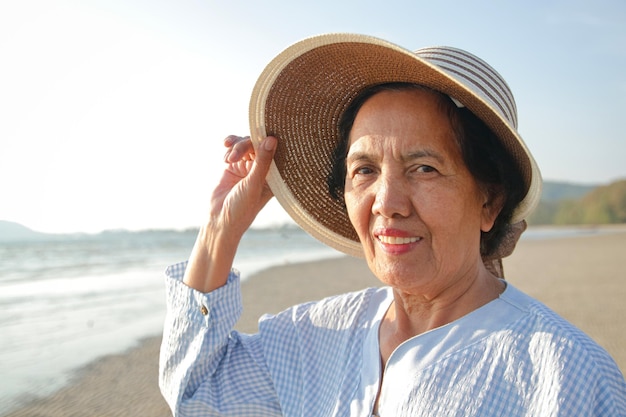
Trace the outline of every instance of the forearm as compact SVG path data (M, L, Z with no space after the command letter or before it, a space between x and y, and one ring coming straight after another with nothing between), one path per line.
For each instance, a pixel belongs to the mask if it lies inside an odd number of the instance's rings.
M227 167L212 194L208 221L200 231L190 258L183 282L191 288L204 293L217 289L225 284L241 238L259 212L272 196L271 191L265 182L265 177L269 168L276 145L276 139L271 137L266 138L258 154L254 154L249 138L242 138L231 136L225 140L225 145L229 147L226 157Z
M240 237L230 234L221 228L215 228L210 224L201 228L199 232L188 263L183 280L186 285L200 292L207 293L221 287L226 283L233 264L234 259L240 239Z

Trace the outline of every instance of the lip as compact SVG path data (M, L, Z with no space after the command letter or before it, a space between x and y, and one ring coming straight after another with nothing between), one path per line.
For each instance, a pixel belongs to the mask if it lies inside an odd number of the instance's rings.
M390 254L398 255L409 252L423 240L423 237L403 230L390 228L378 228L374 230L373 235L375 242L386 252Z

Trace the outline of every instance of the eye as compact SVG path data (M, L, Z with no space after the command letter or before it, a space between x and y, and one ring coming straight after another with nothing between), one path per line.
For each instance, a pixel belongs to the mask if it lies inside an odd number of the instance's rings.
M352 177L359 176L365 176L370 175L374 172L374 168L371 164L367 163L353 163L352 165L348 167L349 171L349 175Z
M421 173L428 173L437 172L437 170L431 166L427 165L420 165L416 167L415 171Z
M365 166L355 169L354 173L357 174L362 175L366 175L370 174L374 172L373 169L368 166Z

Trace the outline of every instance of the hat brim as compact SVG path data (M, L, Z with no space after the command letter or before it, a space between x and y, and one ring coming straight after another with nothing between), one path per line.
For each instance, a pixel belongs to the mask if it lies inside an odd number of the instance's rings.
M527 187L526 196L515 210L511 224L523 220L535 208L541 193L541 178L537 165L514 126L487 101L446 72L410 51L389 42L369 36L352 34L327 34L306 39L287 48L270 62L260 76L253 90L249 110L251 139L256 148L266 135L279 137L277 150L267 178L268 184L281 205L300 227L322 242L351 256L363 257L362 246L342 204L331 197L327 185L327 178L332 168L333 153L338 141L338 122L350 102L364 89L371 86L391 82L407 82L426 86L455 98L487 124L502 141L519 165Z

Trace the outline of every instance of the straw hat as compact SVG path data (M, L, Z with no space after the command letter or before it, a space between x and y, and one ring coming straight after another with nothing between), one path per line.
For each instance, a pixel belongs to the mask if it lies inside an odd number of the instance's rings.
M300 227L327 245L352 256L363 256L361 244L342 204L331 197L327 185L327 176L331 170L334 150L338 142L338 121L349 103L364 89L374 85L391 82L405 82L423 85L448 95L461 105L466 107L486 123L500 139L517 162L525 180L526 194L514 212L511 223L516 223L524 219L537 205L541 192L541 176L535 161L517 131L517 111L512 93L500 75L482 60L462 50L448 47L431 47L413 52L378 38L354 34L328 34L305 39L287 48L270 62L260 76L252 93L249 115L252 141L255 147L268 135L279 137L278 147L267 180L278 201Z

